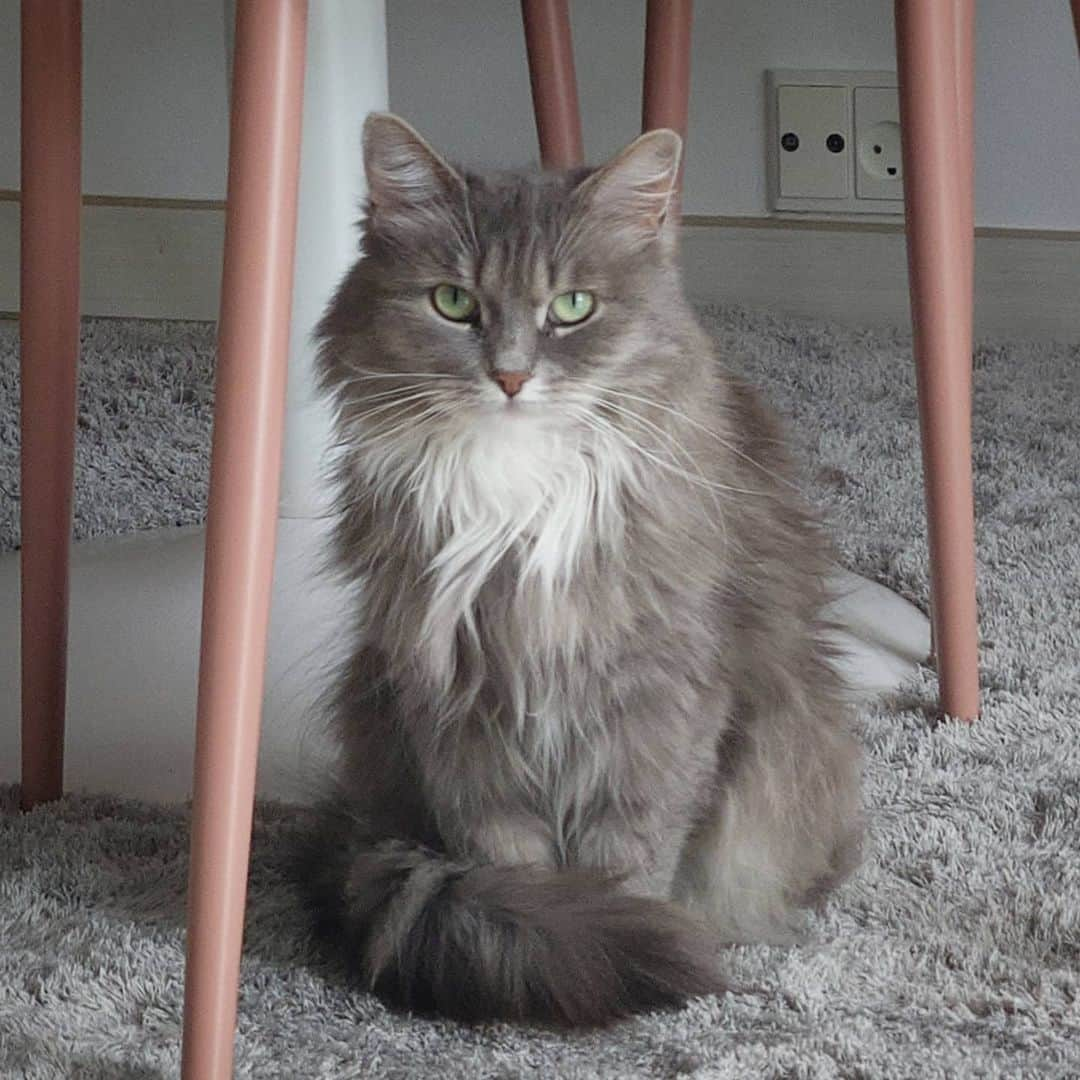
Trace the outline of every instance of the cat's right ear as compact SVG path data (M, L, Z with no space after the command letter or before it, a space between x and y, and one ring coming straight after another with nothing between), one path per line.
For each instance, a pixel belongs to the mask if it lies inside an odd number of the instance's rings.
M464 182L458 173L434 151L428 143L406 122L389 113L372 113L365 120L363 135L364 163L368 187L369 215L377 226L382 219L427 208L433 203L445 199L453 199L464 193Z

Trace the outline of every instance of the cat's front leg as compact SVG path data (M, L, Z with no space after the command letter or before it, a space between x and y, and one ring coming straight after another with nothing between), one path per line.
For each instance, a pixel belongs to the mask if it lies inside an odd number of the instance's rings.
M556 865L555 843L550 830L539 818L520 813L499 812L483 820L472 823L466 842L471 852L495 864L530 865L552 868Z
M440 824L440 830L449 853L454 857L495 865L528 865L553 869L557 864L556 844L550 828L538 817L524 810L504 806L488 807L457 808L453 814L443 818Z
M714 758L707 750L727 703L718 693L707 700L693 697L693 691L686 693L687 708L673 711L663 689L671 685L658 677L649 683L649 669L640 664L635 666L638 707L611 716L609 723L618 734L606 752L603 771L592 769L585 775L602 777L591 786L580 782L573 789L584 795L577 813L570 815L583 823L571 839L570 862L624 877L627 891L656 898L669 899L684 841L708 793Z
M443 844L452 858L494 865L530 865L553 869L557 864L557 844L550 825L536 810L519 785L506 781L508 770L505 761L487 739L476 737L471 739L461 738L437 754L418 755L422 787Z
M670 825L665 825L658 811L643 809L636 814L612 810L593 819L577 840L574 861L580 866L592 868L623 877L625 889L634 894L666 899L670 894L682 839Z

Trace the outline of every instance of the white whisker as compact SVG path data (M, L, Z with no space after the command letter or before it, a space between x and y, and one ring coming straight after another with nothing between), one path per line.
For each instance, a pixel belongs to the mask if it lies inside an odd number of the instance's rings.
M796 484L771 470L721 436L710 428L689 416L684 412L644 396L586 383L582 383L592 389L610 395L640 402L676 417L681 421L705 433L715 440L727 451L741 458L771 478L796 491L800 490ZM768 494L763 492L744 492L748 494Z
M426 422L453 413L453 407L448 403L438 402L417 413L412 413L395 421L392 419L389 425L377 425L369 431L361 432L358 437L359 445L364 453L369 453L383 442L391 441L401 433L424 434Z
M412 378L435 379L447 379L465 381L465 376L452 373L402 371L404 372L382 372L353 368L349 377L358 381L361 377L369 379L389 379Z
M400 409L404 410L405 406L412 405L418 402L433 401L446 401L446 394L428 389L422 389L408 394L396 395L371 409L360 409L355 413L353 418L354 422L366 422L373 417L389 411Z
M591 419L607 426L613 434L619 438L637 454L664 470L683 479L688 483L706 490L727 494L743 493L741 489L734 488L711 481L703 476L695 476L679 466L664 460L643 446L626 432L610 421L601 417L594 410Z
M408 394L418 391L432 395L445 395L452 392L443 387L432 387L417 383L369 394L365 393L362 397L351 397L348 402L357 406L366 405L381 401L397 399L401 400Z
M657 434L673 447L676 453L686 460L697 474L701 483L707 486L713 496L713 500L718 512L723 513L716 495L717 490L728 494L746 493L741 489L711 481L706 476L691 453L670 433L634 411L609 401L602 401L602 406Z

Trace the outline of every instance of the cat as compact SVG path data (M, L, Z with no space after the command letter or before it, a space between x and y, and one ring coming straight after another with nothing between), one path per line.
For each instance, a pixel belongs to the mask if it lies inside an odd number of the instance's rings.
M319 379L334 409L336 506L331 558L344 580L361 585L345 661L328 703L341 748L341 773L304 844L300 873L320 937L362 983L393 1006L471 1021L494 1019L590 1027L723 990L722 944L796 939L803 915L857 865L862 841L861 757L821 616L831 547L799 492L778 424L750 387L722 368L681 291L674 202L682 142L671 130L647 132L600 169L474 173L451 166L401 118L374 113L363 128L367 193L361 257L339 286L319 326Z

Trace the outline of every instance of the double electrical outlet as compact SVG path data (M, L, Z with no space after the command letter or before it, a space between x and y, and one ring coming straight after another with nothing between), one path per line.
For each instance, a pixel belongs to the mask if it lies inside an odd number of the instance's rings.
M903 213L903 174L896 72L873 71L801 71L787 69L767 71L768 129L768 167L771 204L774 210L821 213L899 215Z

